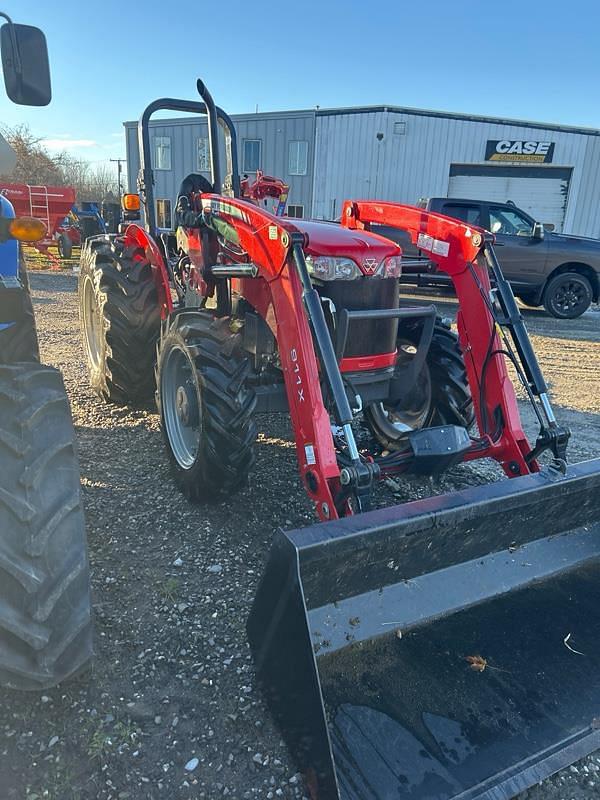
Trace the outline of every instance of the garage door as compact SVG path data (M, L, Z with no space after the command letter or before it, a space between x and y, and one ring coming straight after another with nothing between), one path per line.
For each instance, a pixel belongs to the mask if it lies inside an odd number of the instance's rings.
M563 226L571 174L571 168L551 167L516 166L512 167L501 166L452 164L450 170L448 197L501 202L510 200L540 222L554 224L557 231L561 231Z

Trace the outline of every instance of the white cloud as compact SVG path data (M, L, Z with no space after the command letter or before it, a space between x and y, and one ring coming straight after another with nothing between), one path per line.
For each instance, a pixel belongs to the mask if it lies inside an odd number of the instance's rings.
M41 140L41 144L49 150L62 150L67 149L96 147L98 144L95 140L85 139L72 139L67 136L62 138L50 138Z

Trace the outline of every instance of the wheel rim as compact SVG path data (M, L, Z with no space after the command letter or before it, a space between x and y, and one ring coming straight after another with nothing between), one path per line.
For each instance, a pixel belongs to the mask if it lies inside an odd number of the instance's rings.
M89 358L94 368L99 368L101 359L103 328L103 318L96 301L96 296L93 284L90 278L86 277L83 287L82 309L83 311L83 324L85 344Z
M559 285L555 291L553 299L553 304L557 311L563 314L570 314L581 306L585 304L587 297L585 286L579 281L571 280Z
M432 405L432 385L430 371L428 366L425 362L413 388L403 400L402 405L393 406L381 403L375 405L375 415L379 424L387 429L388 435L395 434L394 439L405 433L422 428L427 424ZM398 343L398 365L413 359L416 353L416 347L410 342Z
M160 392L165 430L173 455L179 465L185 469L191 468L197 457L200 445L202 417L200 395L196 377L195 366L186 351L179 347L174 347L166 353L160 373L161 377Z

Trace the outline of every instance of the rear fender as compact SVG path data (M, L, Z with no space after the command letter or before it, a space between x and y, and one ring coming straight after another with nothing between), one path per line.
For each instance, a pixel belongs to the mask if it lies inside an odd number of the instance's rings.
M173 304L168 270L160 248L151 236L139 224L131 224L126 227L124 238L125 246L137 247L143 249L146 257L152 266L161 305L161 318L166 319L173 310Z

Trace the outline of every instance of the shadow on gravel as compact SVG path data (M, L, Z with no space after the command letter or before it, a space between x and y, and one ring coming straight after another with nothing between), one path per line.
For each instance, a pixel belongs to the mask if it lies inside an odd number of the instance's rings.
M28 275L31 287L33 291L47 291L49 279L52 282L51 291L61 293L77 293L77 276L69 271L62 272L58 271L51 271L40 273L33 270L29 270Z

